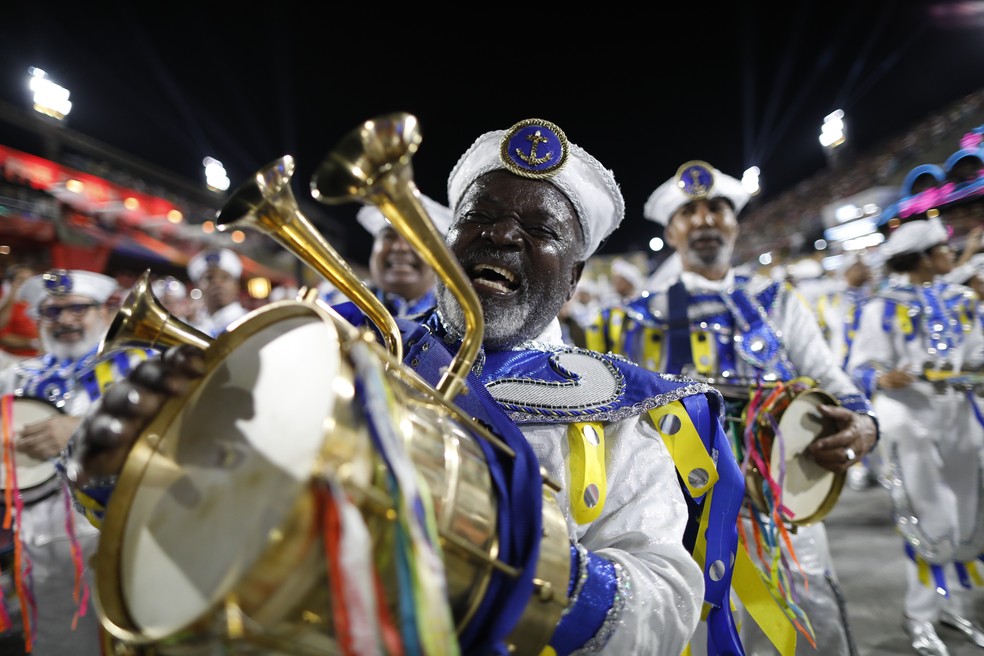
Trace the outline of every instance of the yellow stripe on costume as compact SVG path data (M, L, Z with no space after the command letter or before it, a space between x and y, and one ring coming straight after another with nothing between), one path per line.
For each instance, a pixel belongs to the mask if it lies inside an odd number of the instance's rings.
M976 561L970 561L965 564L965 568L974 584L978 586L984 586L984 580L981 576L977 569L976 565Z
M569 460L570 476L570 502L574 520L580 525L596 520L604 506L607 494L607 481L603 424L596 422L578 422L569 425L567 432L570 456Z
M112 359L98 363L95 367L94 370L95 377L101 392L105 392L106 388L114 381L113 363Z
M623 331L625 319L625 314L623 310L619 308L611 308L608 324L608 334L610 341L609 347L612 352L619 353L624 353L623 335Z
M715 464L705 447L682 402L678 400L649 411L649 415L656 429L662 437L675 464L692 497L696 498L707 492L719 479Z
M662 369L663 332L660 328L646 327L642 331L642 343L641 347L642 355L642 362L639 363L645 368L656 371Z
M899 323L900 331L906 336L911 335L914 329L911 316L909 315L908 308L901 304L896 307L896 317Z
M716 356L715 349L716 345L711 332L704 330L699 331L695 331L691 333L691 347L694 364L698 374L705 376L709 376L714 372Z
M926 587L930 587L930 569L928 563L917 555L916 561L919 581Z
M105 507L94 499L90 497L80 490L77 489L72 492L75 499L83 509L85 516L92 525L96 528L101 528L102 520L98 517L96 513L105 513Z

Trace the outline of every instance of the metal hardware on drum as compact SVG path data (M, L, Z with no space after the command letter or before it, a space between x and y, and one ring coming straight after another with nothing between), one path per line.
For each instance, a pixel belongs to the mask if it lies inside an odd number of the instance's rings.
M396 322L383 305L354 272L348 264L311 224L301 211L290 187L290 181L295 169L294 159L288 155L277 160L260 171L248 182L239 187L217 214L215 221L217 228L223 231L245 226L251 227L271 236L332 283L349 298L358 305L381 331L387 346L398 360L402 359L402 342Z

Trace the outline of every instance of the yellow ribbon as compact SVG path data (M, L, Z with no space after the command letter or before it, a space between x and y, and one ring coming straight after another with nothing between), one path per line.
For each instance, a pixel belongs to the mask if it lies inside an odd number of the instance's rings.
M569 446L570 490L570 501L573 517L578 524L586 524L598 518L604 506L607 494L607 476L605 466L605 446L603 425L598 422L576 422L568 425L567 434Z

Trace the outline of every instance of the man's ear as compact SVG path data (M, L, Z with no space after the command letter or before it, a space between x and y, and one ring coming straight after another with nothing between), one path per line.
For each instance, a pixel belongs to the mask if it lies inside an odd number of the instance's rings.
M665 242L675 250L678 250L677 236L678 236L671 217L671 219L665 227L663 231L663 238Z
M575 291L584 269L585 263L583 260L573 265L571 271L571 277L569 289L567 293L565 301L570 299L573 295Z

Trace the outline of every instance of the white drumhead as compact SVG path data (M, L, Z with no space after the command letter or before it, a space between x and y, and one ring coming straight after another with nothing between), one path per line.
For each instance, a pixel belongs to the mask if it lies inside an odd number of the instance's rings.
M212 369L162 437L165 445L151 460L134 496L124 533L121 557L122 590L131 620L151 637L166 637L199 619L227 595L267 548L303 492L308 488L324 439L325 420L332 415L334 403L333 381L339 369L340 348L334 327L312 311L310 316L290 317L254 330L248 320L222 337L210 349L234 339L239 345Z
M14 397L12 405L12 429L16 435L24 426L42 421L62 413L52 404L44 400L26 397ZM56 475L55 463L51 460L37 460L19 451L15 451L16 481L18 489L24 490L44 483ZM6 489L6 451L0 447L0 489Z
M814 390L801 393L791 401L781 416L778 424L785 452L780 449L778 435L772 445L770 468L773 477L778 481L782 455L785 455L785 479L782 486L783 504L793 512L792 521L796 522L813 516L821 509L835 485L836 474L822 467L806 455L806 449L814 440L824 434L825 421L816 408L820 405L831 405L837 402L824 392Z

